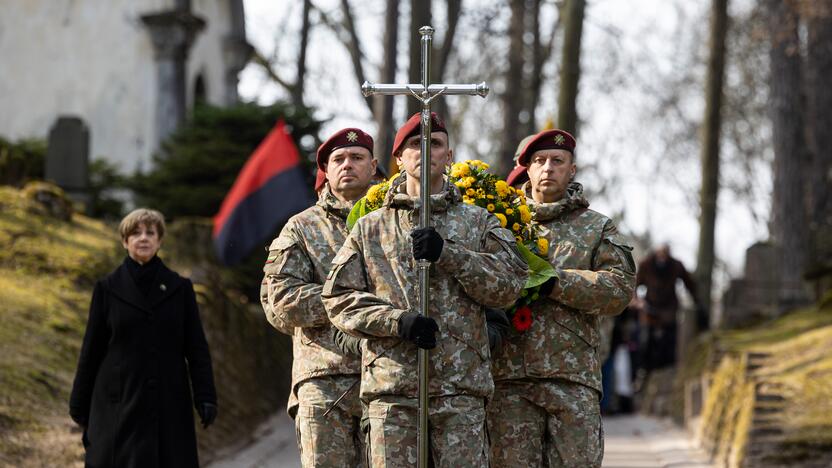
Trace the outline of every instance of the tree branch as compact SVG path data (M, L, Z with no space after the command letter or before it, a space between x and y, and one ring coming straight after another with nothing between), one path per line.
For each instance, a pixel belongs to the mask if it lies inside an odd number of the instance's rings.
M253 47L252 61L263 68L269 77L271 79L285 89L291 94L295 94L296 86L283 80L272 68L270 63L256 47Z

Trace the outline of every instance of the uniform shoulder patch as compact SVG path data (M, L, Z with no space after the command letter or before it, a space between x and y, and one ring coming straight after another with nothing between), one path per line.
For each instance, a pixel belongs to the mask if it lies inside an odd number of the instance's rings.
M296 240L286 236L280 236L273 240L269 247L269 251L282 251L287 249L296 244L297 242Z

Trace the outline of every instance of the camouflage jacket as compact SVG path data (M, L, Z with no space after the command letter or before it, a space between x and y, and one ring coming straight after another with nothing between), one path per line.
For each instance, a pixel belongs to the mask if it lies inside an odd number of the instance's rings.
M599 352L601 343L600 316L616 315L626 307L633 293L635 282L635 267L630 246L625 243L611 219L587 208L589 204L583 197L581 184L571 183L565 198L557 202L538 204L529 196L528 201L533 213L533 222L540 226L550 245L546 258L556 269L558 279L550 297L539 300L532 305L532 327L521 334L512 329L500 352L495 357L493 368L495 380L530 378L563 378L601 391Z
M292 395L300 382L313 377L360 373L359 358L352 356L345 356L334 343L334 330L326 314L320 295L333 258L348 234L345 220L350 208L336 198L326 186L322 191L316 204L291 218L270 246L261 287L261 302L268 321L278 330L293 337ZM290 398L290 409L294 401Z
M440 396L464 394L487 397L493 392L493 381L490 370L490 355L484 306L507 307L518 297L527 277L527 265L517 252L513 235L499 226L498 220L481 208L461 203L461 197L455 186L446 186L445 191L431 197L431 223L445 240L440 259L431 267L429 315L438 322L437 347L430 351L430 396ZM349 334L363 338L361 398L368 401L382 395L417 397L417 346L398 337L398 320L405 312L419 312L419 284L417 263L413 258L410 231L419 225L419 200L403 193L405 175L394 181L381 208L360 219L336 257L322 295L329 316L335 326Z

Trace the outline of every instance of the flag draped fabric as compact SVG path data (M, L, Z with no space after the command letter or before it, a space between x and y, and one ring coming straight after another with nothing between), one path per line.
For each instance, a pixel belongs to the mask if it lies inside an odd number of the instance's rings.
M270 239L288 218L310 206L313 201L305 180L299 153L291 137L285 128L285 124L281 119L256 149L243 167L225 198L218 213L213 218L214 225L212 235L214 246L218 259L229 266L238 263L255 248L261 246Z

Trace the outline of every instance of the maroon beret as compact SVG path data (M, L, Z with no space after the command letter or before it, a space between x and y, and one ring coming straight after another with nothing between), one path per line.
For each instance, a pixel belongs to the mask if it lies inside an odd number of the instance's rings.
M553 149L560 149L568 151L574 155L576 140L571 134L565 131L557 129L553 129L540 132L527 142L525 146L519 155L517 162L519 165L528 166L530 162L529 159L533 153L540 150Z
M357 128L345 128L335 133L318 148L317 155L317 167L324 172L330 154L334 151L340 148L355 146L366 148L372 155L373 149L373 139L369 134Z
M318 169L317 172L316 177L315 184L314 188L316 192L320 192L326 182L327 182L326 173L320 169Z
M395 155L407 139L414 135L420 134L421 130L421 112L419 112L410 117L407 122L398 129L393 143L392 154L395 158ZM431 127L432 132L441 132L448 133L443 121L435 112L431 112Z
M506 179L506 183L510 186L514 186L517 184L525 182L529 180L526 166L516 165L509 174Z

